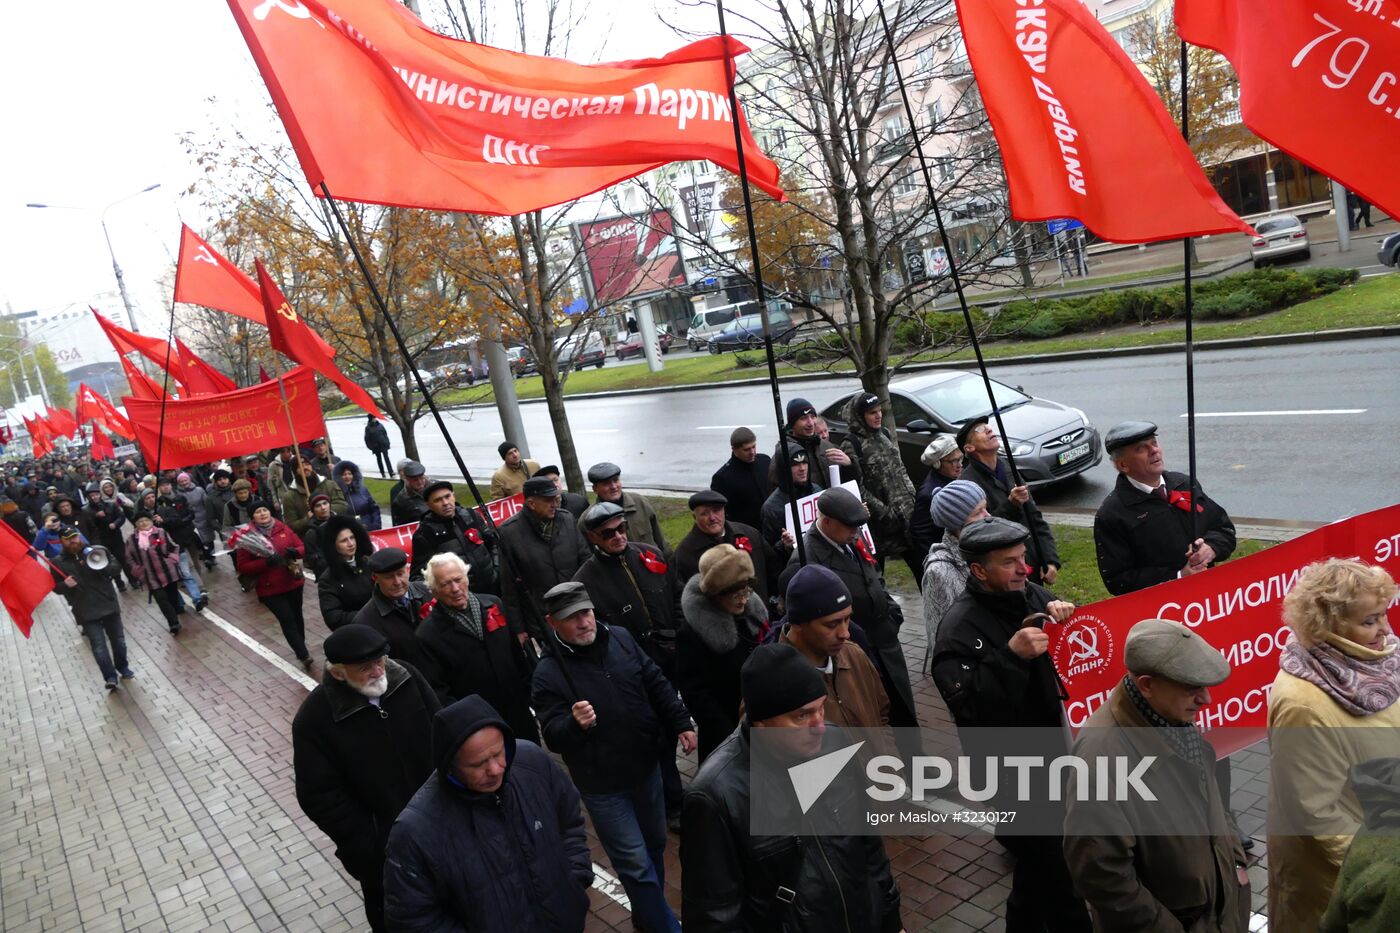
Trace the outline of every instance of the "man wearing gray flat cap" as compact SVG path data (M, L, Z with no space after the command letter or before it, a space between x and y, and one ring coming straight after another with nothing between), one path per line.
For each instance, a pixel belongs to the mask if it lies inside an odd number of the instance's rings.
M668 559L671 553L653 508L648 500L636 493L624 491L621 476L621 467L611 462L600 462L590 467L586 475L596 497L596 503L610 502L622 508L626 516L630 541L652 545Z
M1167 471L1155 424L1145 421L1130 421L1115 425L1105 435L1105 448L1119 474L1113 491L1108 495L1096 513L1094 529L1095 546L1100 573L1109 592L1117 596L1183 576L1189 576L1227 559L1236 547L1235 529L1226 511L1208 497L1198 483L1192 491L1188 475ZM1195 511L1195 537L1191 532L1191 511Z
M1244 933L1249 927L1250 892L1244 853L1212 775L1215 755L1196 727L1196 716L1212 701L1209 688L1226 680L1231 670L1220 652L1180 622L1149 618L1134 625L1126 639L1123 660L1129 672L1079 731L1073 755L1088 761L1125 759L1131 767L1152 756L1140 779L1156 799L1149 802L1129 793L1124 800L1078 800L1072 773L1064 849L1077 892L1092 906L1097 931L1192 930Z

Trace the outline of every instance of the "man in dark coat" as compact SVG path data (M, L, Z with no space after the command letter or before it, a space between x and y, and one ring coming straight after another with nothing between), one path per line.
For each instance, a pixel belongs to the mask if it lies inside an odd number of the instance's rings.
M551 479L536 477L527 481L524 488L524 508L501 524L498 529L501 595L512 633L522 640L528 636L542 641L547 633L543 600L544 592L556 585L571 579L582 564L584 557L582 539L576 528L575 516L560 508L559 488Z
M960 478L978 483L986 493L988 513L1015 522L1026 528L1031 538L1027 556L1032 564L1032 581L1053 585L1058 575L1060 560L1053 534L1025 484L1012 487L1007 465L998 458L1001 440L985 416L962 424L956 436L958 447L965 455L963 472Z
M354 617L354 623L368 626L383 635L388 643L388 654L393 659L410 663L421 672L432 669L415 636L418 625L430 610L426 605L433 599L427 586L420 581L410 581L407 554L399 548L387 547L373 553L369 561L373 590L369 601Z
M313 439L310 461L318 474L325 477L334 477L335 473L334 466L340 462L340 458L331 452L328 440L323 437Z
M810 467L806 451L791 441L788 446L788 469L785 477L780 463L774 461L771 474L775 481L774 488L762 506L760 530L764 541L783 555L790 555L795 547L795 542L787 524L792 512L791 504L794 499L800 500L821 490L810 481Z
M757 529L761 524L761 508L771 491L769 474L771 459L768 455L757 453L756 436L748 427L738 427L730 436L731 458L712 475L710 488L724 496L728 503L728 514L735 521Z
M548 747L561 755L592 819L593 826L629 898L635 924L648 931L679 933L680 928L665 898L666 815L657 753L674 755L677 738L686 754L696 749L696 735L688 713L672 685L622 626L611 628L596 621L589 593L582 583L571 581L552 588L545 595L547 618L553 632L532 679L532 705L538 711Z
M1119 473L1114 489L1105 499L1095 516L1094 534L1098 566L1106 588L1116 596L1184 576L1192 575L1228 559L1236 545L1236 531L1226 511L1206 495L1199 485L1191 489L1188 475L1166 471L1155 425L1150 422L1127 422L1115 426L1105 434L1105 448ZM1195 509L1195 537L1191 532L1192 517L1188 509Z
M558 466L550 464L541 467L533 473L531 477L539 477L551 479L559 488L561 495L561 508L568 510L575 518L576 522L590 506L586 494L571 492L562 485L561 472Z
M695 519L692 528L676 547L674 554L678 580L687 581L698 572L700 558L705 551L720 544L730 544L750 554L755 569L756 591L766 603L776 587L777 575L781 568L781 555L765 541L756 527L727 519L728 501L724 495L713 490L703 490L691 495L687 503Z
M88 486L86 492L88 502L83 511L91 518L93 535L89 539L95 544L99 544L110 551L114 563L120 567L126 567L125 543L123 527L129 523L130 516L115 498L109 499L103 498L101 486L95 483ZM126 585L120 577L115 580L118 591L125 592Z
M118 593L113 587L122 569L114 559L103 570L94 570L88 566L83 554L86 545L80 531L69 525L60 534L61 552L50 560L57 590L68 603L80 628L87 639L108 691L118 689L118 677L129 679L135 676L129 667Z
M388 842L385 872L385 914L391 930L468 930L478 933L580 933L586 922L593 871L578 792L560 767L534 743L516 739L495 710L480 696L470 696L436 713L431 734L435 771L396 820Z
M495 595L500 592L495 554L497 534L489 527L476 510L464 508L456 503L453 487L450 482L441 480L429 484L423 492L429 509L422 517L412 539L412 554L411 577L419 579L430 558L438 553L452 553L462 558L470 567L473 592Z
M989 518L963 526L958 543L971 575L966 588L943 617L932 656L932 676L959 730L982 730L992 727L1022 727L1022 742L1032 733L1046 747L1018 748L1018 754L1040 753L1049 759L1069 753L1063 730L1062 687L1048 653L1049 639L1036 617L1062 622L1073 614L1074 607L1028 579L1030 570L1025 561L1027 529L1003 518ZM1007 909L1007 930L1045 930L1053 917L1055 931L1090 931L1090 922L1083 902L1075 898L1059 835L1021 835L998 830L997 838L1016 860ZM982 732L961 733L964 754L975 760L1006 753Z
M497 709L518 737L538 741L538 731L530 707L530 666L520 642L510 632L498 598L472 592L469 567L458 555L446 553L433 556L426 566L425 581L434 595L433 609L418 627L416 637L431 669L427 672L438 694L449 703L477 693Z
M626 515L631 540L651 545L669 558L670 550L653 507L646 498L636 493L624 491L620 465L608 462L600 462L590 467L587 472L587 478L592 487L598 503L610 502L621 507Z
M419 521L428 510L424 492L428 482L425 466L416 461L410 461L402 467L403 487L391 500L391 516L393 525L401 525Z
M303 702L292 723L295 790L302 809L335 844L337 857L362 888L368 922L374 931L386 930L383 914L384 855L390 829L402 809L432 773L431 723L440 703L419 671L386 658L387 642L377 631L353 624L338 629L327 638L323 648L328 664L320 683Z
M786 407L787 428L778 445L786 442L795 444L806 452L810 469L809 481L820 490L830 486L829 466L840 467L840 481L861 480L860 466L843 450L820 436L817 422L818 418L815 408L805 398L794 398L789 401ZM782 469L783 458L781 446L775 448L772 460L778 470Z
M380 473L381 478L388 478L391 474L391 463L388 453L391 448L391 442L387 431L382 422L370 414L364 432L364 442L367 448L374 454L377 468Z

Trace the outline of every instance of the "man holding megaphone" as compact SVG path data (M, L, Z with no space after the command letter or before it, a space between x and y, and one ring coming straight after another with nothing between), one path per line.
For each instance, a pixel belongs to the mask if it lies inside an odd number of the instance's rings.
M128 665L119 598L114 584L121 570L119 563L110 559L110 554L103 547L89 547L81 534L74 527L65 527L60 533L61 551L48 562L57 583L57 590L66 599L87 639L108 691L116 691L120 679L129 679L135 676Z

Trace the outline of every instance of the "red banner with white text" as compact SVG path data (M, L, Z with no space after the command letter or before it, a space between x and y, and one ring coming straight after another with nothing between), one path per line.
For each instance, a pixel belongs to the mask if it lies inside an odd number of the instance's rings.
M369 531L375 551L387 547L399 547L412 557L412 537L418 526L417 522ZM485 504L495 525L500 524L523 508L523 494L517 494L509 497L491 501ZM481 514L482 508L477 506L476 511Z
M1212 739L1219 754L1229 754L1263 737L1267 721L1267 700L1290 631L1282 619L1282 601L1305 566L1331 557L1356 558L1380 566L1400 581L1400 504L1340 521L1206 572L1082 607L1063 625L1049 625L1050 655L1070 695L1065 708L1069 725L1077 730L1124 676L1123 649L1128 631L1141 619L1160 618L1184 622L1224 654L1233 671L1227 681L1211 689L1211 703L1199 714L1198 723ZM1400 629L1399 600L1388 609L1392 630Z

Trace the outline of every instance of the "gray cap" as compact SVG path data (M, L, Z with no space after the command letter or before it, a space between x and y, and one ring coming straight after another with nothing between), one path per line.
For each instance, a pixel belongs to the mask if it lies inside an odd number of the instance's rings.
M870 521L870 515L858 498L846 489L837 487L825 490L819 496L817 502L818 510L821 514L850 527L858 527Z
M586 509L581 517L584 527L589 530L595 530L612 519L624 516L624 510L615 503L607 502L599 502Z
M523 486L523 495L527 498L535 497L552 498L560 495L560 490L553 478L537 476L526 480Z
M426 468L420 462L414 461L410 461L402 467L402 471L405 477L412 478L423 476L426 474Z
M923 465L935 469L941 461L959 449L954 438L946 434L935 437L925 448L921 455L920 460Z
M723 494L711 489L705 489L691 495L687 502L688 508L693 511L700 506L728 506L728 499Z
M1105 451L1110 454L1116 450L1138 442L1157 434L1157 427L1154 423L1146 421L1127 421L1114 425L1104 436Z
M1126 639L1124 653L1124 664L1132 674L1149 674L1164 677L1191 687L1214 686L1226 680L1232 671L1221 653L1195 632L1180 622L1160 619L1147 619L1134 624Z
M544 595L545 612L557 620L561 620L585 609L593 609L594 605L584 584L576 581L569 581L559 584L548 590Z
M981 555L1020 544L1027 540L1029 532L1023 525L996 516L965 525L959 534L959 549L965 555Z
M600 462L590 467L587 472L587 478L590 483L596 483L610 480L620 475L622 469L618 465L608 462Z
M397 472L401 472L410 464L414 462L411 458L404 458L397 461L395 468Z

